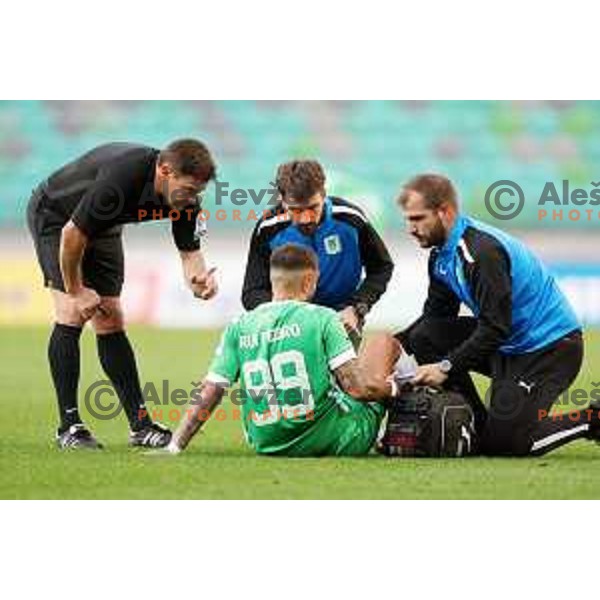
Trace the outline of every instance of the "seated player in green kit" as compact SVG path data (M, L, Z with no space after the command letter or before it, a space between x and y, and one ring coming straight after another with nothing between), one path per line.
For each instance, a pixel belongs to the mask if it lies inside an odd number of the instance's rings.
M315 290L319 274L316 255L310 248L289 244L275 249L270 258L270 274L274 300L261 305L233 321L226 329L193 406L175 433L167 449L173 453L181 452L220 402L227 388L239 379L243 421L248 441L257 453L287 456L365 455L375 443L385 409L381 402L396 393L396 383L386 381L384 370L389 373L398 349L390 335L387 356L377 355L376 361L387 368L369 368L368 360L358 357L338 315L334 310L308 303Z

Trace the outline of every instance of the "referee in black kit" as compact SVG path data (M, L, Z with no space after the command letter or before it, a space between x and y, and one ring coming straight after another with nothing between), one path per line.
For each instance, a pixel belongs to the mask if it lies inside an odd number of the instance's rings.
M196 230L200 208L199 197L209 181L215 178L216 168L210 152L202 142L192 139L182 139L171 143L163 150L127 143L111 143L97 147L58 170L35 189L28 205L27 218L45 285L51 292L55 313L55 324L48 345L48 360L57 396L60 419L57 440L59 448L102 448L100 444L83 424L79 414L77 397L80 369L80 336L85 323L90 320L97 335L98 355L103 368L112 383L125 410L130 426L129 444L133 446L160 447L167 445L171 437L171 432L146 416L134 353L125 332L123 313L120 300L124 274L124 261L121 234L123 224L147 220L170 218L174 243L179 251L186 280L195 296L207 300L216 294L217 286L212 271L207 271Z

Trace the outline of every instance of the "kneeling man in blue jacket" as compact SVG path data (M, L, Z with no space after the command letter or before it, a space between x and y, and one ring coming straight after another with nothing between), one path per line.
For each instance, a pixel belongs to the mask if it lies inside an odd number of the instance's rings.
M396 335L408 353L413 354L420 365L413 383L447 388L462 393L473 407L482 454L512 456L539 455L578 438L600 439L599 405L558 418L549 416L552 405L576 378L582 365L584 345L581 325L569 303L544 265L528 248L510 235L462 214L459 210L456 190L450 180L440 175L424 174L415 177L405 185L398 199L410 233L422 248L431 249L429 259L429 289L422 316L408 328ZM479 372L491 378L488 408L484 406L470 377L469 371ZM461 303L469 308L474 316L458 316Z

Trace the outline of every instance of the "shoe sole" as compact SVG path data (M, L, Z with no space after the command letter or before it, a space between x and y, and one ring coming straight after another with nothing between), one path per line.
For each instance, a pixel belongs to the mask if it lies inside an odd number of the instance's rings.
M103 444L98 443L97 445L93 446L90 445L78 444L65 447L57 444L57 448L62 451L79 450L103 450L104 448Z
M168 446L170 440L165 443L166 444L160 445L149 445L141 443L131 442L128 443L128 447L133 448L155 449L159 449Z

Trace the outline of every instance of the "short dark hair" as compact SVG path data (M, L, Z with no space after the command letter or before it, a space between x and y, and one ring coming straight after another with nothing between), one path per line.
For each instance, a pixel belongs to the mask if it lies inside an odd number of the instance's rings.
M447 202L456 208L458 206L457 193L455 188L450 179L442 175L429 173L415 176L404 185L398 200L401 205L405 206L408 199L408 193L411 191L419 193L423 196L427 208L435 210Z
M193 176L206 182L210 181L216 177L216 166L210 151L204 143L198 140L189 138L184 138L172 142L159 153L159 164L169 163L176 172L181 175Z
M325 192L325 183L326 179L324 170L320 163L315 160L295 160L281 164L278 168L276 176L276 185L283 199L292 198L303 201L308 199L319 192Z
M280 270L297 272L298 271L309 270L318 271L318 259L316 253L310 248L296 244L286 244L273 251L270 258L270 268Z

